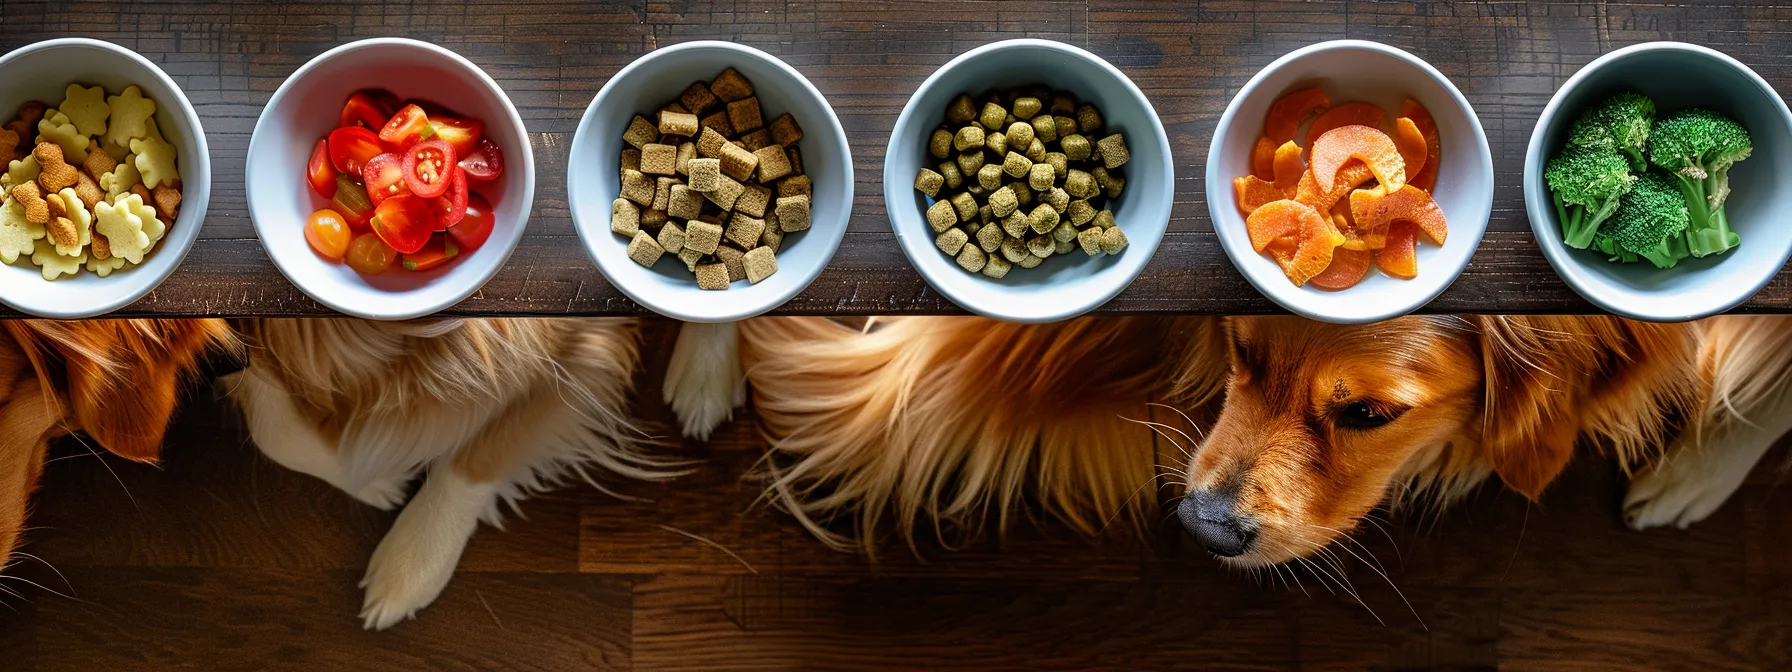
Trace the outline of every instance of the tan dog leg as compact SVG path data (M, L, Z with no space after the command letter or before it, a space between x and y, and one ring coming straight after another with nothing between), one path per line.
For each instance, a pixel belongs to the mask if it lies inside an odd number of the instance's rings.
M264 455L281 466L316 477L363 502L383 510L389 510L403 502L411 475L376 481L357 491L350 491L345 485L339 451L333 444L318 433L315 422L303 416L293 403L291 395L277 383L254 373L252 369L221 378L220 383L242 407L254 442Z

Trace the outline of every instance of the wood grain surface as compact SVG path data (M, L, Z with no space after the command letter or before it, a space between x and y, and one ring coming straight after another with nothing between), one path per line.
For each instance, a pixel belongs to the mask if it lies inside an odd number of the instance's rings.
M1792 506L1782 485L1786 450L1771 452L1734 499L1690 531L1631 532L1619 520L1624 478L1612 464L1583 455L1536 505L1491 484L1444 513L1379 514L1341 570L1360 603L1329 578L1300 569L1295 583L1225 570L1188 541L1172 520L1140 540L1118 536L1092 543L1057 528L1020 525L1007 540L980 539L955 552L924 545L919 558L888 544L876 561L825 549L788 518L757 501L758 489L741 476L764 449L749 413L712 440L672 449L702 463L696 474L665 484L613 483L627 502L580 485L529 499L503 530L479 529L448 588L419 617L380 634L360 630L357 579L393 515L360 504L319 481L275 466L250 446L239 415L199 390L171 432L161 469L95 456L73 441L56 446L30 520L24 559L0 584L21 594L0 599L0 670L151 670L964 670L1782 670L1792 668ZM657 399L666 351L651 352L638 399ZM664 427L670 418L659 403L641 402L637 414Z
M1773 0L1716 3L1067 0L993 1L646 0L637 2L446 0L424 3L314 2L0 2L0 51L60 35L111 40L145 54L183 87L208 128L215 177L208 221L185 264L158 289L120 315L311 315L328 311L288 283L269 261L247 216L242 171L249 135L263 104L290 73L313 56L349 40L398 35L440 43L479 64L508 92L531 132L540 179L527 234L508 264L480 291L449 312L486 315L631 314L644 310L607 283L579 245L566 206L565 164L575 123L599 87L629 61L660 46L698 39L728 39L768 51L801 70L832 103L854 148L855 204L845 243L827 270L780 313L849 315L960 313L912 270L889 229L882 201L882 162L889 131L909 94L935 69L968 48L1005 38L1034 37L1068 41L1113 62L1145 91L1164 121L1176 162L1176 196L1168 234L1138 281L1100 310L1112 313L1260 313L1277 309L1243 279L1216 244L1201 183L1210 135L1230 98L1256 71L1289 50L1327 39L1354 38L1385 42L1420 55L1452 79L1477 109L1494 154L1496 193L1489 233L1463 277L1425 309L1430 312L1543 313L1589 312L1593 308L1559 280L1533 243L1522 202L1520 175L1526 144L1538 115L1556 88L1581 66L1612 48L1661 38L1705 44L1735 56L1782 90L1792 90L1792 6ZM1784 272L1739 311L1792 311L1792 275Z

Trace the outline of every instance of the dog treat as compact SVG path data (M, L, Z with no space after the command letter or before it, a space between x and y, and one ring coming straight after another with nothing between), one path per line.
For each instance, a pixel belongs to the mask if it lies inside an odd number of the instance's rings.
M656 143L648 143L640 149L640 172L655 175L672 175L676 173L677 150L676 146Z
M645 267L652 267L666 251L648 232L637 230L627 248L630 259Z
M940 163L917 171L914 187L931 201L925 212L939 248L968 272L1001 279L1016 265L1029 269L1049 257L1081 248L1116 255L1125 247L1124 234L1115 233L1111 244L1104 244L1105 229L1113 227L1112 203L1119 197L1125 182L1118 170L1130 159L1122 133L1105 128L1099 108L1066 92L1053 93L1039 86L956 97L945 107L943 124L929 131L928 154Z
M668 253L676 255L682 251L684 241L686 237L685 233L675 222L665 222L656 237L656 242Z
M708 290L727 290L730 286L729 275L726 266L719 263L695 265L693 270L699 289Z
M680 112L667 109L661 109L658 116L658 130L662 135L683 136L695 136L699 130L699 120L697 115L687 112Z
M746 279L752 284L757 284L776 272L777 268L774 250L767 247L759 247L748 251L742 256L742 261L746 275Z

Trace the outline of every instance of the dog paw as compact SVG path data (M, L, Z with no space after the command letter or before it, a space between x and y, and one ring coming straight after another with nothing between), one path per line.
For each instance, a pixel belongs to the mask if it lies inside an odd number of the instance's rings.
M394 478L370 483L351 495L357 500L384 511L392 510L405 502L408 495L407 486L411 478L407 475L406 477Z
M448 583L458 562L458 554L433 553L395 543L395 537L389 534L380 544L370 561L367 572L359 585L364 591L363 607L360 615L367 630L384 630L403 620L414 617L415 613L433 602Z
M746 384L739 357L736 325L732 323L708 324L691 323L682 325L664 383L664 399L678 417L683 436L706 441L716 427L733 418L733 410L745 403Z
M1634 530L1643 530L1671 525L1683 529L1710 516L1727 500L1740 484L1740 479L1733 483L1721 475L1700 467L1700 460L1690 455L1680 455L1678 459L1666 462L1632 479L1625 499L1624 516L1626 524Z

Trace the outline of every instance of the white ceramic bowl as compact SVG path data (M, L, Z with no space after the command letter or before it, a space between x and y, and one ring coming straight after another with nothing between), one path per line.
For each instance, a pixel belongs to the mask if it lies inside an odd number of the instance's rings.
M1422 307L1449 286L1465 268L1482 239L1491 211L1494 179L1491 154L1482 126L1468 101L1450 81L1425 61L1400 49L1369 41L1344 40L1312 44L1279 58L1254 76L1236 95L1221 118L1212 139L1205 178L1209 209L1218 238L1234 264L1260 292L1286 309L1309 318L1336 323L1365 323L1397 317ZM1437 125L1442 147L1441 163L1433 196L1448 220L1448 235L1443 247L1420 244L1417 250L1418 276L1408 281L1389 277L1373 269L1360 284L1336 293L1293 284L1274 260L1253 250L1234 194L1233 179L1251 173L1251 153L1271 104L1287 91L1316 82L1334 104L1359 100L1380 105L1393 117L1403 99L1414 98L1429 111Z
M1583 67L1558 90L1538 120L1529 144L1524 169L1525 204L1538 245L1561 277L1582 296L1604 309L1622 316L1651 321L1685 321L1719 313L1742 303L1771 281L1792 255L1792 196L1778 180L1792 174L1792 114L1775 90L1750 68L1722 53L1701 46L1671 42L1651 42L1614 50ZM1578 115L1611 94L1631 89L1654 98L1659 115L1690 107L1706 107L1730 116L1748 129L1754 142L1753 155L1730 169L1731 194L1726 201L1727 216L1743 243L1722 255L1681 261L1674 269L1657 269L1650 263L1616 264L1594 251L1572 249L1564 245L1551 194L1542 176L1547 160L1558 153Z
M182 202L177 219L142 264L102 278L85 270L76 276L45 282L39 269L23 257L11 266L0 265L0 302L28 314L49 318L70 319L98 316L124 307L152 291L179 265L197 237L209 204L210 168L208 149L201 120L181 90L159 67L133 51L108 42L79 38L48 40L21 47L0 58L0 113L8 120L21 103L38 99L53 108L61 103L69 83L103 86L111 96L134 84L157 105L155 116L157 130L178 149L177 166L182 182Z
M279 270L304 293L335 310L359 317L387 320L409 319L434 313L456 304L479 289L504 264L522 235L532 204L535 179L532 152L522 119L500 87L475 64L443 47L408 39L378 38L349 43L324 52L298 69L276 90L257 121L250 143L246 167L248 209L263 245ZM384 88L402 99L424 99L483 122L485 133L503 152L504 172L498 181L475 189L492 203L496 222L490 239L476 251L428 272L411 272L395 268L379 275L363 276L344 264L319 257L307 244L302 231L308 214L328 205L309 188L305 176L306 163L315 144L335 128L344 102L355 90Z
M740 321L779 307L807 287L824 269L844 237L853 198L853 169L850 149L841 125L825 98L806 78L784 62L757 49L728 42L695 41L658 49L642 56L613 76L593 98L580 122L570 150L567 173L569 206L576 230L601 272L611 283L637 303L666 316L693 322ZM694 81L710 81L731 66L752 82L767 122L785 113L792 114L805 135L798 143L805 173L812 177L811 229L787 235L776 257L778 272L757 284L736 280L727 291L698 290L693 275L675 255L664 255L653 268L642 267L627 256L628 240L610 231L611 204L620 192L620 155L626 145L621 136L635 114L653 116L662 104L674 100Z
M1054 322L1086 313L1113 298L1136 278L1153 255L1167 227L1174 195L1173 164L1166 132L1147 98L1122 72L1092 53L1063 43L1034 39L1016 39L984 45L954 58L932 74L911 97L894 126L884 165L884 199L892 228L908 259L934 289L969 311L992 318L1025 323ZM1125 191L1112 204L1117 221L1130 244L1120 255L1088 257L1079 251L1049 258L1034 269L1015 268L1000 281L966 271L938 249L924 212L931 200L913 187L918 170L936 163L926 149L931 132L943 121L946 105L960 93L976 96L991 89L1041 83L1070 93L1099 107L1107 130L1123 132L1131 158L1120 170L1126 180Z

